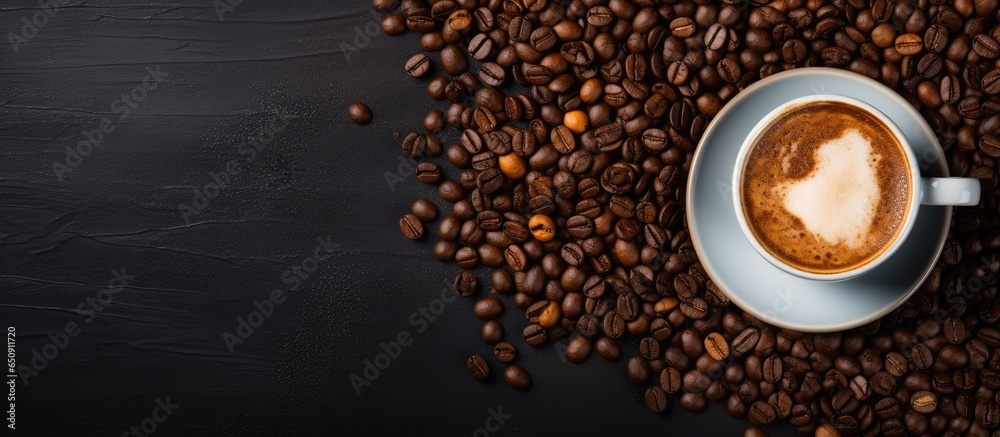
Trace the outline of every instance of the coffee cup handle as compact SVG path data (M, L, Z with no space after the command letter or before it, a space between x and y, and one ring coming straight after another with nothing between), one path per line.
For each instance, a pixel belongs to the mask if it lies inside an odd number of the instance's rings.
M970 178L922 178L921 201L920 203L924 205L941 205L970 206L979 204L981 192L981 184L978 179Z

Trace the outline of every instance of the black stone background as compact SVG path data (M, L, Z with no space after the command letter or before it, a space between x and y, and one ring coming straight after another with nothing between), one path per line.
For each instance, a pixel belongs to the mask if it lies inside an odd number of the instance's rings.
M5 0L0 6L0 270L0 325L17 329L16 364L27 365L69 321L80 324L80 332L25 385L19 378L16 387L16 432L3 427L2 435L120 435L150 416L158 398L180 405L154 435L473 435L495 408L510 416L493 435L738 435L748 424L729 418L722 403L697 416L672 406L668 414L654 416L645 409L639 387L626 380L623 361L609 364L595 355L582 366L561 361L558 347L528 348L518 334L525 323L518 310L509 310L502 318L536 384L528 393L515 392L502 382L500 364L490 357L494 378L485 384L472 379L462 365L471 353L491 354L482 342L470 299L454 299L422 333L410 318L442 294L459 269L433 260L431 238L415 243L400 237L397 222L414 198L435 195L408 172L391 188L384 175L399 168L401 136L418 127L428 109L447 109L425 96L425 81L406 77L401 65L420 48L417 34L391 38L378 32L379 19L368 2L246 0L220 17L211 0L170 1L70 0L15 52L7 40L42 10L37 0ZM328 237L340 246L231 354L222 338L274 288L286 289L282 272L311 255L318 237ZM115 130L60 182L51 167L105 117L114 117ZM188 224L178 209L232 159L244 168ZM413 342L358 395L348 381L403 331ZM74 309L108 285L113 268L135 277L90 323ZM158 66L169 76L122 120L112 104L142 82L146 68ZM277 112L296 116L250 163L238 147L261 132ZM348 121L344 112L352 100L370 104L376 120L363 128ZM786 424L771 435L793 435Z

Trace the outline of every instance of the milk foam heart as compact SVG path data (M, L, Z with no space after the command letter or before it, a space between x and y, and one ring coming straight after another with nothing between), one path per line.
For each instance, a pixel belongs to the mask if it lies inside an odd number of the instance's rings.
M786 210L802 222L805 229L815 236L830 244L842 244L854 249L863 245L871 227L880 195L880 188L876 178L877 168L881 157L875 153L869 141L855 129L845 131L842 136L824 143L815 151L815 169L805 178L780 184L774 188L775 193L783 198L783 205ZM788 161L795 153L797 148L794 144L784 160L783 168L789 169Z
M800 270L821 274L845 272L863 266L883 253L897 239L911 203L912 183L907 155L891 130L879 119L863 109L840 102L818 101L792 107L776 117L760 134L748 153L741 178L741 203L748 227L761 246L780 261Z

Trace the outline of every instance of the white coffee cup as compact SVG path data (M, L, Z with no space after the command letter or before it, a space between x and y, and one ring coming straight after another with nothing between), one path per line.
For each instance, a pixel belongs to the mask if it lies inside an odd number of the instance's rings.
M889 117L865 102L845 96L820 94L802 97L789 101L771 111L758 122L745 139L738 154L732 181L734 202L737 218L744 235L757 252L770 263L787 272L804 278L823 281L838 281L854 278L870 271L892 256L906 239L914 224L921 205L978 205L981 192L981 185L979 179L922 177L916 157L907 139ZM823 101L843 103L869 113L887 126L903 149L911 177L909 204L902 226L895 238L882 253L868 262L847 271L825 274L801 270L778 259L765 249L753 234L747 221L742 203L742 178L750 152L755 144L774 119L793 107Z

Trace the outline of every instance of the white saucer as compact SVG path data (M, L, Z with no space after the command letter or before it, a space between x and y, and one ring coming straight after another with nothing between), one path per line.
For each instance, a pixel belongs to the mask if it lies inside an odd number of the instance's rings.
M706 272L737 306L770 324L806 332L824 332L850 329L873 321L885 315L906 301L930 273L944 244L952 213L951 206L922 206L912 231L894 256L867 274L840 282L819 282L798 277L773 266L756 252L741 231L732 199L731 182L737 155L744 138L762 117L776 107L792 99L813 94L835 94L848 96L868 103L892 119L909 141L919 161L923 176L948 176L947 164L935 134L917 111L904 99L887 87L867 77L836 69L815 67L792 70L768 77L750 86L733 98L715 117L704 133L695 154L689 175L686 204L687 221L695 249Z

